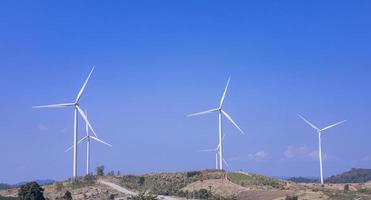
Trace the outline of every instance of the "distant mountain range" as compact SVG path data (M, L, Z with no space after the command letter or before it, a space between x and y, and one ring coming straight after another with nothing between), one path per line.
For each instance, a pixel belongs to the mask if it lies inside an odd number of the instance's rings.
M355 168L350 169L352 170L333 176L332 176L327 179L326 180L327 183L364 183L370 181L371 181L371 169L365 169Z
M350 171L344 172L340 174L336 175L330 177L325 180L326 183L364 183L370 181L371 181L371 169L352 168ZM290 178L286 178L286 180L292 181L298 183L316 183L320 182L318 178L298 177L292 177Z
M31 181L23 181L25 182L20 182L16 184L10 184L0 183L0 190L5 189L17 188L18 187L27 183ZM44 185L51 184L55 182L55 180L46 179L44 180L33 180L36 182L40 185Z

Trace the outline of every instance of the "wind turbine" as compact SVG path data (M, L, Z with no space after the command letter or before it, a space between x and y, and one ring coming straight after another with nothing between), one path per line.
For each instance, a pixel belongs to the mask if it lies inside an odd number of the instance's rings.
M214 152L216 157L215 158L216 163L215 164L217 170L219 167L218 162L219 148L220 150L219 146L220 148L219 144L216 148L212 149L200 150L200 152ZM229 166L225 159L223 157L223 162L228 168ZM224 142L224 139L225 135L224 134L222 139Z
M92 131L95 135L95 132L88 120L82 109L80 108L79 101L89 80L92 73L94 69L94 67L93 67L79 92L74 102L72 103L53 104L49 105L37 106L32 107L35 108L58 108L73 107L74 109L74 133L73 144L74 148L73 153L73 177L75 178L77 175L77 149L78 127L78 112Z
M110 147L112 147L112 145L99 139L98 139L97 135L93 132L94 136L91 136L89 133L89 127L87 123L86 122L86 127L85 125L86 131L86 136L79 140L78 143L79 144L84 141L86 141L87 154L86 161L86 174L87 176L90 172L90 141L91 139L106 145ZM65 152L67 152L73 148L74 148L73 144L72 146L68 148ZM85 110L86 118L87 116L87 111Z
M297 115L310 126L316 130L318 134L319 150L320 169L320 174L321 184L324 184L323 175L322 152L322 145L321 138L322 132L328 129L332 128L345 122L347 121L345 120L344 120L326 127L321 129L319 128L299 114Z
M219 142L218 146L219 154L219 169L222 170L223 170L223 154L222 135L222 115L223 115L240 131L243 135L244 133L240 127L235 123L228 113L223 110L223 105L227 90L229 85L230 79L230 77L228 80L218 108L212 109L205 111L192 114L188 115L188 117L196 116L201 115L212 113L218 113L219 121L218 129L219 127Z

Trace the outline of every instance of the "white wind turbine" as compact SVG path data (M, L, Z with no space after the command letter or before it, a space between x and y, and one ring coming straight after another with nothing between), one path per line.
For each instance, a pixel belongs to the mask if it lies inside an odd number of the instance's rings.
M201 115L206 114L218 112L219 122L219 142L218 146L219 154L219 169L222 170L223 170L223 154L222 135L222 115L223 115L240 131L243 135L244 133L240 127L235 123L228 113L223 110L223 105L225 97L228 87L230 81L230 77L228 80L218 108L213 109L201 112L188 115L188 117Z
M345 122L347 121L345 120L344 120L326 127L321 129L317 127L302 116L298 114L299 117L309 125L317 131L318 135L319 148L319 152L320 170L320 174L321 184L324 184L323 175L322 152L322 145L321 138L322 132L328 129L332 128Z
M217 145L217 147L213 149L200 150L200 152L214 152L215 154L215 161L216 163L215 162L216 169L219 169L218 165L219 167L218 159L219 151L219 147L221 146ZM223 157L223 161L226 166L229 167L229 166L225 159ZM225 135L224 134L222 139L224 142L224 139Z
M89 80L92 73L94 69L94 67L93 67L84 83L77 96L74 102L73 103L53 104L51 105L35 106L32 108L58 108L73 107L74 109L74 135L73 144L74 148L73 153L73 177L75 178L77 175L77 149L78 127L78 112L92 131L95 135L95 132L93 128L90 124L86 116L83 111L80 107L79 105L79 101Z
M90 141L91 139L106 145L110 147L112 147L112 145L99 139L98 139L97 135L93 132L94 136L91 136L89 133L89 127L87 123L86 122L86 127L85 125L86 131L86 136L79 140L78 143L79 144L84 141L86 141L87 154L86 161L86 174L87 176L90 172ZM72 144L72 146L68 148L65 152L67 152L73 148L74 147ZM87 116L87 111L85 110L86 118Z

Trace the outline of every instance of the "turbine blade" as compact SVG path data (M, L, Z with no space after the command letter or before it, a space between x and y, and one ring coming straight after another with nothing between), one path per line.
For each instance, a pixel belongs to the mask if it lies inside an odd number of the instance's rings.
M98 142L99 142L108 146L112 147L112 145L101 140L93 136L91 136L89 137L97 141Z
M319 128L317 127L302 116L299 114L298 115L299 117L309 125L313 128L317 130L319 130Z
M81 144L80 143L88 138L88 136L84 136L83 138L79 140L77 144Z
M341 124L346 122L348 120L343 120L343 121L336 123L332 125L326 127L320 130L322 131L326 130Z
M93 71L95 67L94 65L90 72L82 87L79 92L76 98L75 103L77 103L80 99L83 92L88 82Z
M85 114L82 110L77 104L76 107L78 110L78 111L84 120L85 122L93 133L96 138L97 136L93 128L89 122Z
M229 84L230 80L230 77L229 77L224 91L220 102L220 106L218 107L222 108L222 107L226 94Z
M67 149L66 148L65 152L71 151L69 150L73 149L73 145L71 146Z
M223 161L228 168L229 168L229 165L225 159L223 157Z
M48 105L34 106L31 108L50 108L63 107L67 107L72 106L75 104L73 103L64 103L62 104L52 104Z
M206 111L205 111L192 114L186 115L189 117L201 115L210 113L218 111L218 109L211 109Z
M221 111L233 125L243 134L244 134L244 133L240 127L236 124L230 116L229 114L222 110Z
M77 144L79 144L86 139L87 139L87 136L83 137L83 138L79 140ZM66 148L65 152L71 151L69 150L73 149L73 145L71 146L67 149Z

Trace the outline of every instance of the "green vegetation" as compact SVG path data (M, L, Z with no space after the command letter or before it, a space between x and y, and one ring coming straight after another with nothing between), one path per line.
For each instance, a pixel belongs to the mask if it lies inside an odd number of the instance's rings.
M182 191L182 188L186 187L187 185L197 181L201 181L213 179L221 179L225 178L225 172L218 170L208 170L204 171L195 171L180 173L163 173L157 174L135 175L126 175L119 178L119 184L129 189L135 190L141 192L150 192L154 194L161 195L169 195L200 199L208 199L213 198L220 199L221 197L212 196L210 191L206 190L194 191ZM259 186L277 189L282 189L286 186L278 180L268 177L257 175L255 174L247 175L239 173L228 173L229 180L236 184L243 186Z
M128 175L120 177L120 183L122 186L142 192L148 191L154 194L161 195L182 195L180 191L182 188L193 182L198 181L212 179L221 179L224 175L224 171L214 170L208 170L206 171L197 171L181 173L170 173L150 174L138 176L132 175Z
M318 183L320 182L319 179L300 177L292 177L286 180L291 181L297 183Z
M345 185L344 186L344 190L345 192L349 191L349 185L347 184Z
M286 196L285 200L298 200L298 196Z
M228 177L230 181L236 184L243 186L243 187L251 185L256 186L266 186L278 189L282 189L285 187L279 181L273 178L259 175L253 174L246 175L246 174L231 172L233 173L228 173Z
M371 180L371 169L358 169L354 168L350 170L350 171L342 173L338 175L334 176L332 176L325 181L328 183L363 183L367 182Z
M19 200L19 198L15 197L4 197L0 195L0 200Z
M44 196L43 195L43 188L42 188L35 182L31 182L21 186L21 187L18 192L18 196L20 200L45 200Z
M195 191L191 192L187 191L183 191L181 190L179 191L177 196L184 197L188 199L199 199L216 200L237 200L237 197L235 196L229 197L225 197L217 195L213 195L210 190L202 189L198 190L200 191Z
M96 169L96 175L99 176L104 176L104 166L98 166Z
M138 195L129 197L128 200L158 200L157 196L156 195L141 193L139 194Z
M198 176L202 174L202 172L198 171L189 171L191 172L187 172L186 174L188 178L195 177L193 176Z
M237 200L237 197L235 196L228 197L224 197L216 195L214 195L210 198L208 199L211 200Z
M82 177L79 177L74 179L70 179L70 181L72 189L82 188L83 187L90 186L96 183L96 176L89 174ZM62 186L63 188L63 185Z
M208 199L212 197L212 196L211 192L205 189L201 189L198 191L194 191L190 193L187 190L185 193L186 195L184 196L188 198L186 199Z
M65 200L72 200L72 196L71 192L67 190L64 195L63 198Z

